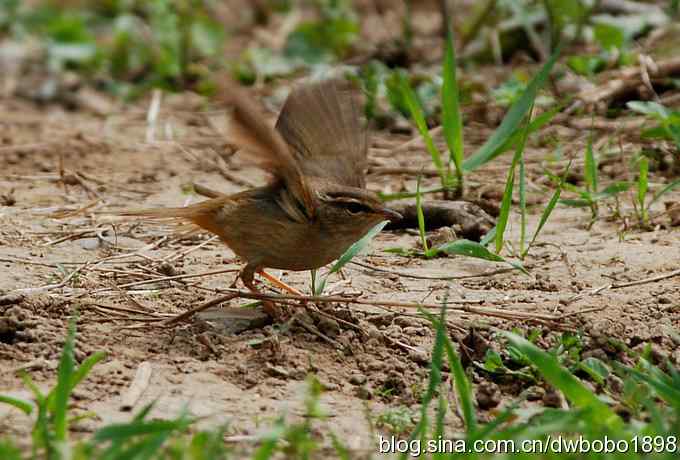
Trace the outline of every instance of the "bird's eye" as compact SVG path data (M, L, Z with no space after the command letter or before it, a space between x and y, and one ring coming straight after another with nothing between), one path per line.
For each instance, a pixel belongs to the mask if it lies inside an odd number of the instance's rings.
M351 214L357 214L363 212L364 212L368 209L365 206L359 203L355 202L349 202L345 204L345 209Z

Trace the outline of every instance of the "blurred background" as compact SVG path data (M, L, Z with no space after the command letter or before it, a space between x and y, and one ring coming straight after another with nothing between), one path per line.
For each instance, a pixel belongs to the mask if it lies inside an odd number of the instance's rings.
M258 85L309 74L320 74L335 66L358 80L367 96L366 115L380 127L395 125L407 111L397 86L398 74L406 74L429 118L437 115L443 38L448 24L454 32L459 64L466 69L482 66L482 73L471 73L460 84L463 104L492 102L506 108L522 90L528 79L526 71L513 71L514 66L544 61L561 42L569 72L583 84L601 72L633 63L635 54L643 49L661 58L676 54L680 45L680 33L674 21L678 18L678 1L582 0L264 0L243 1L177 0L3 0L0 4L0 95L24 97L42 103L59 103L70 109L104 103L91 95L92 90L126 100L136 99L153 88L174 91L210 92L211 79L229 73L245 85Z

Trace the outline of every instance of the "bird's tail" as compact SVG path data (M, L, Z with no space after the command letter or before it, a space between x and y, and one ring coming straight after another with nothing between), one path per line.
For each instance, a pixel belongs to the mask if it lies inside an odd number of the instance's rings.
M188 206L184 207L155 208L141 209L133 209L117 212L116 215L123 216L134 217L156 221L180 224L192 224L216 234L219 235L224 231L219 226L216 218L218 211L225 205L225 197L219 197ZM183 226L182 229L187 230L192 227Z

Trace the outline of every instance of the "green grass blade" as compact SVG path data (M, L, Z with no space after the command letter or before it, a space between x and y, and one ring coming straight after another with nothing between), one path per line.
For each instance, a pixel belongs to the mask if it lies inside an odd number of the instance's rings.
M526 122L523 134L515 152L508 174L501 205L500 213L498 218L496 227L495 244L496 253L499 254L503 247L504 237L504 233L508 223L514 187L515 171L519 162L523 155L528 133L529 122ZM531 117L532 108L529 112L529 117Z
M467 433L471 434L475 432L477 428L477 423L474 405L474 401L470 383L464 370L460 357L454 349L450 339L445 337L444 345L458 397L466 428Z
M590 199L595 202L604 199L610 198L622 192L629 190L631 186L631 183L624 181L618 181L609 185L599 192L595 193L590 196Z
M502 333L513 346L520 350L538 369L547 382L562 392L576 408L589 408L588 413L592 422L618 431L623 427L623 420L614 412L566 368L560 365L556 357L542 350L524 338L509 332Z
M417 180L416 189L416 205L419 234L426 259L430 257L430 251L428 247L425 229L425 223L424 214L422 208L420 189L421 177L422 176L418 176Z
M523 93L519 98L511 107L499 126L488 140L472 155L464 162L463 167L464 171L472 171L485 164L503 152L502 148L507 141L517 130L525 116L532 106L539 90L543 86L549 75L559 55L559 49L557 49L544 65L537 75L531 81Z
M447 186L447 174L444 168L440 153L435 144L429 132L425 117L419 102L414 92L406 78L401 76L401 86L404 98L415 124L425 143L426 148L430 154L433 162L440 176L443 188Z
M0 457L4 460L21 460L25 458L22 453L21 449L20 449L14 445L14 442L8 439L0 439Z
M593 148L593 129L591 128L588 140L585 156L585 173L584 171L586 186L587 190L592 193L597 193L598 189L598 174L597 172L598 168L597 161L594 155Z
M436 247L436 251L451 254L459 255L481 259L496 262L504 262L521 271L526 274L526 269L519 263L508 261L501 256L490 251L483 245L479 243L465 239L461 239L453 242L449 242Z
M656 193L654 195L648 206L648 208L650 207L664 195L669 192L675 189L676 188L680 187L680 179L678 179L666 185L666 186Z
M520 240L519 242L520 254L524 254L524 249L526 241L527 214L526 203L526 177L524 156L522 155L519 162L519 200L520 216L521 220L520 225Z
M387 225L388 221L382 221L369 230L363 237L351 245L335 263L330 270L327 276L319 280L319 284L315 290L319 296L323 292L329 275L340 271L354 257L367 246L374 237Z
M94 353L84 360L78 368L73 375L71 382L71 391L87 376L95 365L101 361L106 357L106 353L101 351Z
M498 219L497 220L495 238L495 250L498 255L503 248L504 238L504 233L508 223L514 185L515 168L514 161L509 170L502 199L501 206Z
M464 158L463 144L463 127L460 106L456 64L455 50L453 42L453 36L450 28L447 33L447 37L444 60L443 73L442 100L442 119L443 131L446 142L450 152L450 160L452 160L456 168L456 174L459 189L463 190L463 171L462 167Z
M567 166L563 175L560 180L554 193L542 213L537 227L523 255L523 258L527 253L534 244L541 231L547 222L557 203L559 202L563 186L571 166L571 160Z
M557 105L551 109L533 117L528 129L530 135L538 131L549 123L556 114L564 107L561 105ZM519 141L520 142L522 135L523 135L521 131L516 131L500 148L501 153L517 147L516 146Z
M349 448L345 446L341 440L335 433L331 432L330 434L331 440L331 444L334 451L337 455L340 460L351 460L350 452Z
M444 435L445 416L447 409L447 403L446 399L442 393L440 393L438 399L438 403L436 412L435 425L435 429L433 435L433 439L443 439ZM445 452L435 452L431 458L434 460L441 460L446 458Z
M648 180L649 162L647 158L643 156L639 160L639 168L637 198L638 203L640 210L640 217L645 224L647 221L647 210L645 205L646 197L648 189Z
M95 432L93 439L98 442L110 441L113 442L123 442L137 436L153 435L178 430L182 430L189 426L191 419L184 417L173 420L134 421L128 423L116 423L107 425Z
M493 241L495 241L496 227L495 225L491 230L484 235L480 241L481 245L486 247L487 246Z
M29 401L19 398L11 397L13 396L0 395L0 403L4 403L12 406L22 411L27 415L31 414L33 410L33 404Z
M420 410L420 418L415 428L409 437L409 441L417 439L424 439L426 435L428 416L428 408L436 393L442 381L441 374L444 350L444 344L447 332L445 326L446 308L444 302L440 311L439 322L428 312L422 312L432 323L435 330L435 338L430 365L430 369L427 389L422 398ZM407 458L405 452L400 458Z
M680 389L677 388L660 378L645 374L636 369L626 368L626 371L630 373L639 380L644 382L652 388L659 396L661 398L680 412Z
M54 432L55 440L59 442L66 442L68 431L68 402L72 389L71 384L74 374L75 362L74 353L75 331L75 318L69 322L68 332L62 352L58 368L58 380L53 395L53 414Z

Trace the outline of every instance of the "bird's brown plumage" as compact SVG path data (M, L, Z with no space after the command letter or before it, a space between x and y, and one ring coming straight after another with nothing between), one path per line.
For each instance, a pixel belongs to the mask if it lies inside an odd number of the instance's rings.
M254 272L265 267L298 270L317 268L334 260L379 221L396 215L383 206L374 194L364 189L364 170L366 162L367 139L352 92L345 83L338 80L328 80L297 87L291 92L284 105L275 128L264 122L265 118L245 94L230 83L221 84L218 93L220 99L233 107L228 138L274 176L269 185L232 195L218 197L187 207L128 211L121 214L191 222L219 236L237 254L248 261L241 278L250 286Z

